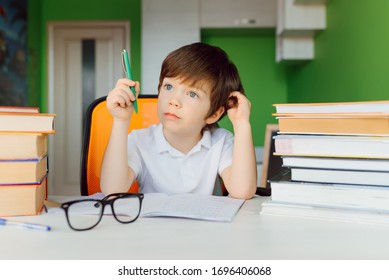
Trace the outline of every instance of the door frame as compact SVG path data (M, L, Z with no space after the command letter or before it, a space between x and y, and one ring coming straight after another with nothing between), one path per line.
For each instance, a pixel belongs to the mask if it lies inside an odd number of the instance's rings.
M130 41L130 23L127 21L52 21L47 23L47 75L46 73L47 79L47 102L48 112L55 113L55 89L54 49L55 35L59 30L66 29L89 28L93 29L104 28L111 28L118 27L124 29L124 44L126 49L129 49ZM52 135L49 135L49 147L50 167L53 167L55 162L54 157L54 145L52 144L55 140L56 134ZM58 186L54 186L54 177L49 175L49 194L55 195L58 191ZM55 168L51 168L51 170L55 170ZM65 192L71 190L64 190Z

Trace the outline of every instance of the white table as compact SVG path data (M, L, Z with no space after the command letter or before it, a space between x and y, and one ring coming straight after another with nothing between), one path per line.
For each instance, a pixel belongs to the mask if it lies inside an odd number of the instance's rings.
M113 217L105 216L96 228L83 232L76 232L69 228L64 214L45 214L37 216L12 218L12 219L47 224L53 227L52 232L46 232L10 226L0 226L0 259L133 259L296 259L389 259L389 226L370 225L267 216L260 215L261 203L267 198L255 197L244 204L232 223L213 222L175 218L141 218L132 224L124 225L117 222ZM53 199L66 199L58 197Z

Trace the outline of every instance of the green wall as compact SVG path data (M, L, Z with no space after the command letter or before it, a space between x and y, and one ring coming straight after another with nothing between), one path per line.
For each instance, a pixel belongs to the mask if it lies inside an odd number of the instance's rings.
M47 112L47 39L47 24L52 21L83 20L87 21L102 20L126 20L130 22L130 48L134 74L135 77L140 77L140 66L141 56L140 52L141 32L141 0L102 0L98 1L80 0L28 0L29 19L29 43L30 51L33 55L29 61L29 67L31 75L29 81L29 95L31 104L38 104L43 112ZM37 81L41 82L37 85Z
M389 38L388 34L389 18L389 1L385 0L365 1L358 1L357 5L354 0L338 0L336 1L328 1L327 8L327 28L316 37L315 46L316 56L314 60L302 65L288 67L287 73L288 79L288 102L318 102L379 100L388 99L389 95Z
M225 50L231 59L236 65L240 74L245 91L252 105L251 120L254 142L255 146L263 146L264 135L266 124L276 122L275 118L271 116L274 110L272 106L273 103L284 103L287 99L287 84L284 66L275 63L275 40L274 31L269 34L265 34L253 32L226 32L221 30L220 32L212 32L211 34L203 33L201 41L213 45L218 46ZM226 116L220 123L221 126L232 131L232 125Z

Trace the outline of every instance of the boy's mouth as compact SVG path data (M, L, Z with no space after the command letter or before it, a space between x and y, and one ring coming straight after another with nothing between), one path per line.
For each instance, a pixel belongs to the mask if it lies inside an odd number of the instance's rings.
M180 119L178 116L172 113L168 113L170 112L164 114L167 119L176 120L176 119Z

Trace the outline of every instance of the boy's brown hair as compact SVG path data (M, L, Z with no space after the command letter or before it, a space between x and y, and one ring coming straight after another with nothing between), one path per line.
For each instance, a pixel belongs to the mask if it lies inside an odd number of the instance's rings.
M211 106L206 118L212 116L220 107L224 107L224 112L220 119L224 116L233 103L229 98L230 93L234 91L238 91L244 94L244 91L239 74L235 65L230 60L225 52L221 48L202 43L194 43L182 47L170 53L165 59L162 64L158 87L158 93L162 85L164 77L174 78L178 78L193 85L197 85L205 81L208 82L211 87L210 100Z

